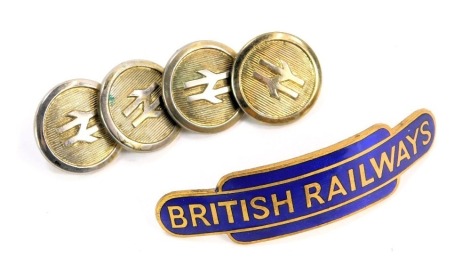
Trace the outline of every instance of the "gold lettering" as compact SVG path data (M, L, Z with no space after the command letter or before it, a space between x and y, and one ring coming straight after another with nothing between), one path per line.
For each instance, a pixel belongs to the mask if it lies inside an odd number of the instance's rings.
M374 182L374 178L372 177L368 179L367 177L366 179L365 169L364 164L360 164L359 167L361 183L362 187L364 187Z
M189 207L192 222L192 226L195 227L197 227L197 221L195 220L199 219L203 221L202 222L207 226L210 226L210 224L208 220L204 217L206 213L206 209L203 205L199 204L190 204ZM199 209L201 211L198 213L196 213L195 209Z
M224 206L226 209L228 221L230 223L234 223L234 219L232 210L232 206L236 205L237 203L237 201L236 200L233 200L229 201L218 202L218 207Z
M384 166L385 164L390 172L392 172L394 168L395 146L392 146L390 157L388 156L386 152L382 152L381 154L380 161L380 167L377 163L377 162L375 158L371 158L370 161L379 179L380 178L381 178L383 174Z
M294 211L291 194L290 190L286 191L286 199L284 200L278 201L277 198L276 194L271 194L274 210L274 213L277 217L280 213L278 208L282 205L288 205L288 209L290 213L294 212Z
M402 139L399 143L399 147L397 163L397 167L399 167L401 163L402 160L407 159L409 160L411 158L407 149Z
M341 182L337 176L335 174L331 179L330 188L329 192L328 201L331 201L334 195L336 195L340 193L343 195L346 195L347 193L344 188ZM339 189L335 190L335 188L336 187Z
M265 203L266 203L266 199L263 197L254 197L250 202L251 207L254 209L260 210L263 211L263 214L259 214L253 213L254 218L258 220L260 220L264 219L268 217L270 213L268 209L264 206L256 204L257 201L261 201Z
M429 126L429 122L427 121L425 121L421 124L420 129L421 134L427 136L427 139L422 141L422 144L425 145L429 144L429 143L431 140L431 132L428 130L424 129L424 126L427 125Z
M320 194L321 188L320 184L316 182L310 184L308 184L304 186L305 197L306 197L307 208L311 208L312 207L312 203L311 199L314 198L316 199L319 204L324 204L325 202L319 194ZM315 188L315 190L312 194L310 191L311 188Z
M172 228L185 228L187 225L187 220L184 216L184 212L182 208L179 206L168 206L168 211L171 223ZM181 220L181 224L176 224L176 219L180 219ZM175 211L178 211L178 214L175 214Z
M416 143L418 135L418 130L420 129L416 128L415 133L413 138L408 135L406 137L407 140L411 143L413 147L413 152L415 156L417 153L417 148Z
M351 191L355 191L356 189L356 184L355 180L354 171L353 169L349 169L348 172L350 183Z
M246 202L245 200L241 200L240 202L242 209L242 213L243 219L244 221L248 221L250 220L249 218Z
M219 221L217 212L216 207L214 203L210 203L210 206L212 218L214 224L217 225L219 224Z

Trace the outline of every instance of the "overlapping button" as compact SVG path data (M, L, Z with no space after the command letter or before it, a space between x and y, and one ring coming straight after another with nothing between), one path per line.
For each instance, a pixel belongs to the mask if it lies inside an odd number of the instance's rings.
M137 60L122 63L114 68L106 77L104 81L100 96L100 101L101 115L105 125L113 138L126 149L137 151L151 151L163 146L173 140L179 132L179 128L163 109L161 98L162 92L162 87L163 69L158 65L148 61Z
M235 60L232 78L233 89L238 103L247 114L261 121L276 124L287 123L300 117L310 109L318 96L321 83L321 72L318 60L312 49L302 40L292 35L285 33L268 33L259 36L248 43L240 52Z
M64 170L76 172L88 172L102 167L112 160L120 150L120 146L114 141L105 129L99 115L98 99L100 87L98 83L89 80L77 79L62 83L53 88L45 97L38 107L35 123L35 133L38 144L45 157L54 165Z
M199 132L210 133L221 131L229 127L239 120L241 113L231 91L230 76L234 59L236 55L235 51L220 43L211 41L202 41L189 44L176 52L167 64L164 74L164 89L163 97L170 114L178 124L187 129Z

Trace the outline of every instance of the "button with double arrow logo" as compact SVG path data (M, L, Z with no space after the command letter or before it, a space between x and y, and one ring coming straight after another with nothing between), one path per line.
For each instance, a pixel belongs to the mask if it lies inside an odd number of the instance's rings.
M35 123L35 133L38 144L45 157L56 166L67 171L80 172L88 172L102 167L112 160L120 150L119 146L106 131L99 116L98 105L100 84L89 80L78 79L64 82L53 88L45 97L38 107Z
M187 129L199 132L212 133L221 131L229 127L239 120L241 112L231 92L230 75L236 53L228 47L220 43L212 41L199 41L187 45L175 53L170 59L165 69L164 76L163 98L170 114L178 124Z
M232 80L232 85L236 100L244 111L251 116L261 121L276 124L283 124L297 119L306 113L314 103L319 93L321 82L321 72L318 60L314 52L305 42L290 34L277 32L260 35L245 45L238 55L233 65Z
M100 98L100 112L106 127L114 139L126 149L137 151L151 151L163 146L173 140L179 132L179 127L170 118L164 108L161 100L163 69L158 65L149 61L139 60L134 60L119 64L105 77L101 91Z

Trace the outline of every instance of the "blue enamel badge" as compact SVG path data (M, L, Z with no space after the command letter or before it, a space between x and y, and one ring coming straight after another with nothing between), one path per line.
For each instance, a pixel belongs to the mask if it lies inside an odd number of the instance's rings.
M170 193L161 198L156 207L156 216L163 229L174 235L185 236L219 233L226 233L236 242L247 243L265 240L287 235L316 227L349 215L385 198L397 187L400 175L427 152L432 145L435 133L435 122L431 112L423 109L415 112L393 129L381 124L373 126L355 136L329 147L294 159L258 168L232 173L223 177L215 190L178 191Z

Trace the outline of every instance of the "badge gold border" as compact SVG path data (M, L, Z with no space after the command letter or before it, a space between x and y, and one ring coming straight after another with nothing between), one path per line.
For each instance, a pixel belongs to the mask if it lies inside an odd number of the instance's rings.
M233 172L223 176L218 183L216 189L190 190L177 191L171 192L163 196L157 203L155 210L155 214L158 222L163 229L168 233L178 237L186 237L201 236L217 234L227 234L232 241L242 244L248 244L276 239L311 230L337 221L355 214L378 203L392 195L398 187L400 175L422 158L421 157L404 169L400 174L384 183L384 184L350 200L324 210L281 222L257 227L241 229L236 229L228 231L186 235L176 234L168 230L163 224L160 218L160 212L164 204L169 200L174 198L190 196L197 196L218 195L225 182L233 178L272 171L298 164L320 157L350 145L363 139L379 129L385 129L390 132L390 136L367 149L353 156L342 161L324 168L317 170L292 178L258 186L222 192L225 194L242 192L274 186L282 184L305 177L336 167L352 160L375 149L395 135L421 115L426 114L430 115L435 125L435 117L428 109L421 109L414 112L396 126L392 128L386 124L378 123L359 133L335 144L319 150L291 159L263 166L245 170ZM242 242L235 239L229 234L236 232L243 232L262 229L285 224L308 218L339 207L349 203L379 189L395 180L397 180L397 185L391 193L378 201L370 204L361 209L342 217L314 227L282 235L274 236L266 239L256 240L248 242ZM433 138L435 137L435 130L434 133Z

